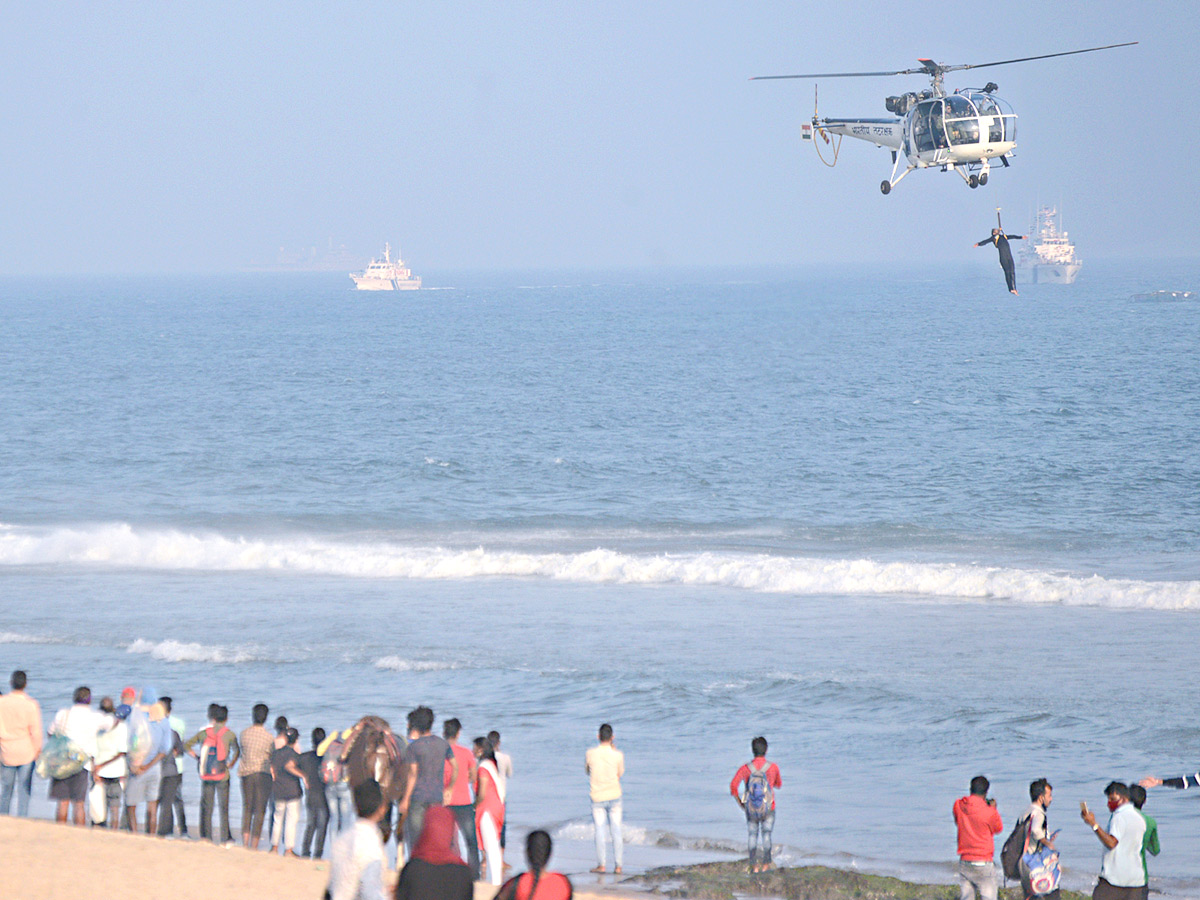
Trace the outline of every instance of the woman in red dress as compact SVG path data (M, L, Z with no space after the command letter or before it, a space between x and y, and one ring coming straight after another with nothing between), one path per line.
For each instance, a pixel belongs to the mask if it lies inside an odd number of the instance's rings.
M499 773L491 743L484 736L474 739L474 753L479 762L475 783L476 807L476 824L478 845L486 858L485 870L487 882L497 886L501 884L503 860L499 840L500 831L504 820L506 787L504 779Z

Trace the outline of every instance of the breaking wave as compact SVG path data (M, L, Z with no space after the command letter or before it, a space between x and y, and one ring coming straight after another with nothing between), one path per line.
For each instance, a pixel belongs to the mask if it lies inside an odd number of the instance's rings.
M647 828L622 822L622 837L624 844L686 850L740 854L744 852L745 842L684 836L671 831ZM589 819L575 819L562 823L553 829L554 839L592 841L595 831L594 823Z
M483 577L522 577L599 584L718 586L765 593L864 595L898 595L969 600L1173 610L1200 609L1200 581L1146 581L971 564L842 559L727 552L635 554L606 549L539 553L515 550L420 547L384 541L360 542L323 537L251 538L207 532L133 527L122 522L84 527L36 528L0 526L0 566L48 565L132 569L318 574L368 578L421 579L467 579Z
M55 644L62 643L61 639L46 636L34 635L10 632L0 632L0 644Z
M376 660L374 664L375 668L388 671L407 672L443 671L457 669L461 666L455 663L426 660L412 660L394 656L387 656Z
M251 662L279 662L252 648L224 648L174 640L152 641L138 638L126 648L128 653L146 655L161 661L188 663L240 664Z

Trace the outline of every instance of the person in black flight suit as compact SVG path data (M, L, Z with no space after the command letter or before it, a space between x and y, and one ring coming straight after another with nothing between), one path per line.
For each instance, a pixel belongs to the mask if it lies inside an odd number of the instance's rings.
M1013 257L1009 245L1009 240L1025 239L1023 235L1007 235L999 228L993 228L989 238L979 242L973 246L978 247L988 244L994 244L998 249L1000 263L1004 271L1008 288L1012 294L1018 295L1015 285L1015 270Z

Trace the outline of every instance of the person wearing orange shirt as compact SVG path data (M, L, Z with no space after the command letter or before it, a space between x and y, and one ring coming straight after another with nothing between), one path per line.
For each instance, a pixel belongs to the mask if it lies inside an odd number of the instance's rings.
M999 884L994 859L994 838L1002 829L1002 822L994 800L986 797L991 784L985 776L977 776L970 782L970 793L956 801L953 807L953 816L957 826L960 888L960 900L974 900L977 891L981 900L997 900Z
M0 697L0 815L9 815L13 793L17 793L17 816L27 817L31 794L34 765L42 749L42 719L40 705L25 693L28 677L23 670L13 671L10 681L12 692Z
M458 744L458 738L461 732L461 722L456 718L450 718L443 722L443 737L449 745L459 765L455 771L449 760L444 763L444 787L451 793L446 806L453 814L467 847L467 864L475 881L480 877L480 857L475 825L475 812L471 786L475 784L477 775L477 763L472 749Z

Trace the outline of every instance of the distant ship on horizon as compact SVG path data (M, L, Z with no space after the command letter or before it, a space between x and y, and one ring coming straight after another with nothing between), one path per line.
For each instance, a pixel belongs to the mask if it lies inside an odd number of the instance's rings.
M1067 233L1059 228L1059 212L1053 207L1042 207L1038 211L1034 224L1020 253L1020 259L1017 269L1018 282L1037 284L1073 284L1082 266L1082 262L1076 254L1074 244L1069 241Z
M390 258L390 243L386 243L383 259L372 259L366 270L359 274L349 274L358 290L377 291L408 290L416 290L421 288L421 277L413 275L398 254L395 262Z

